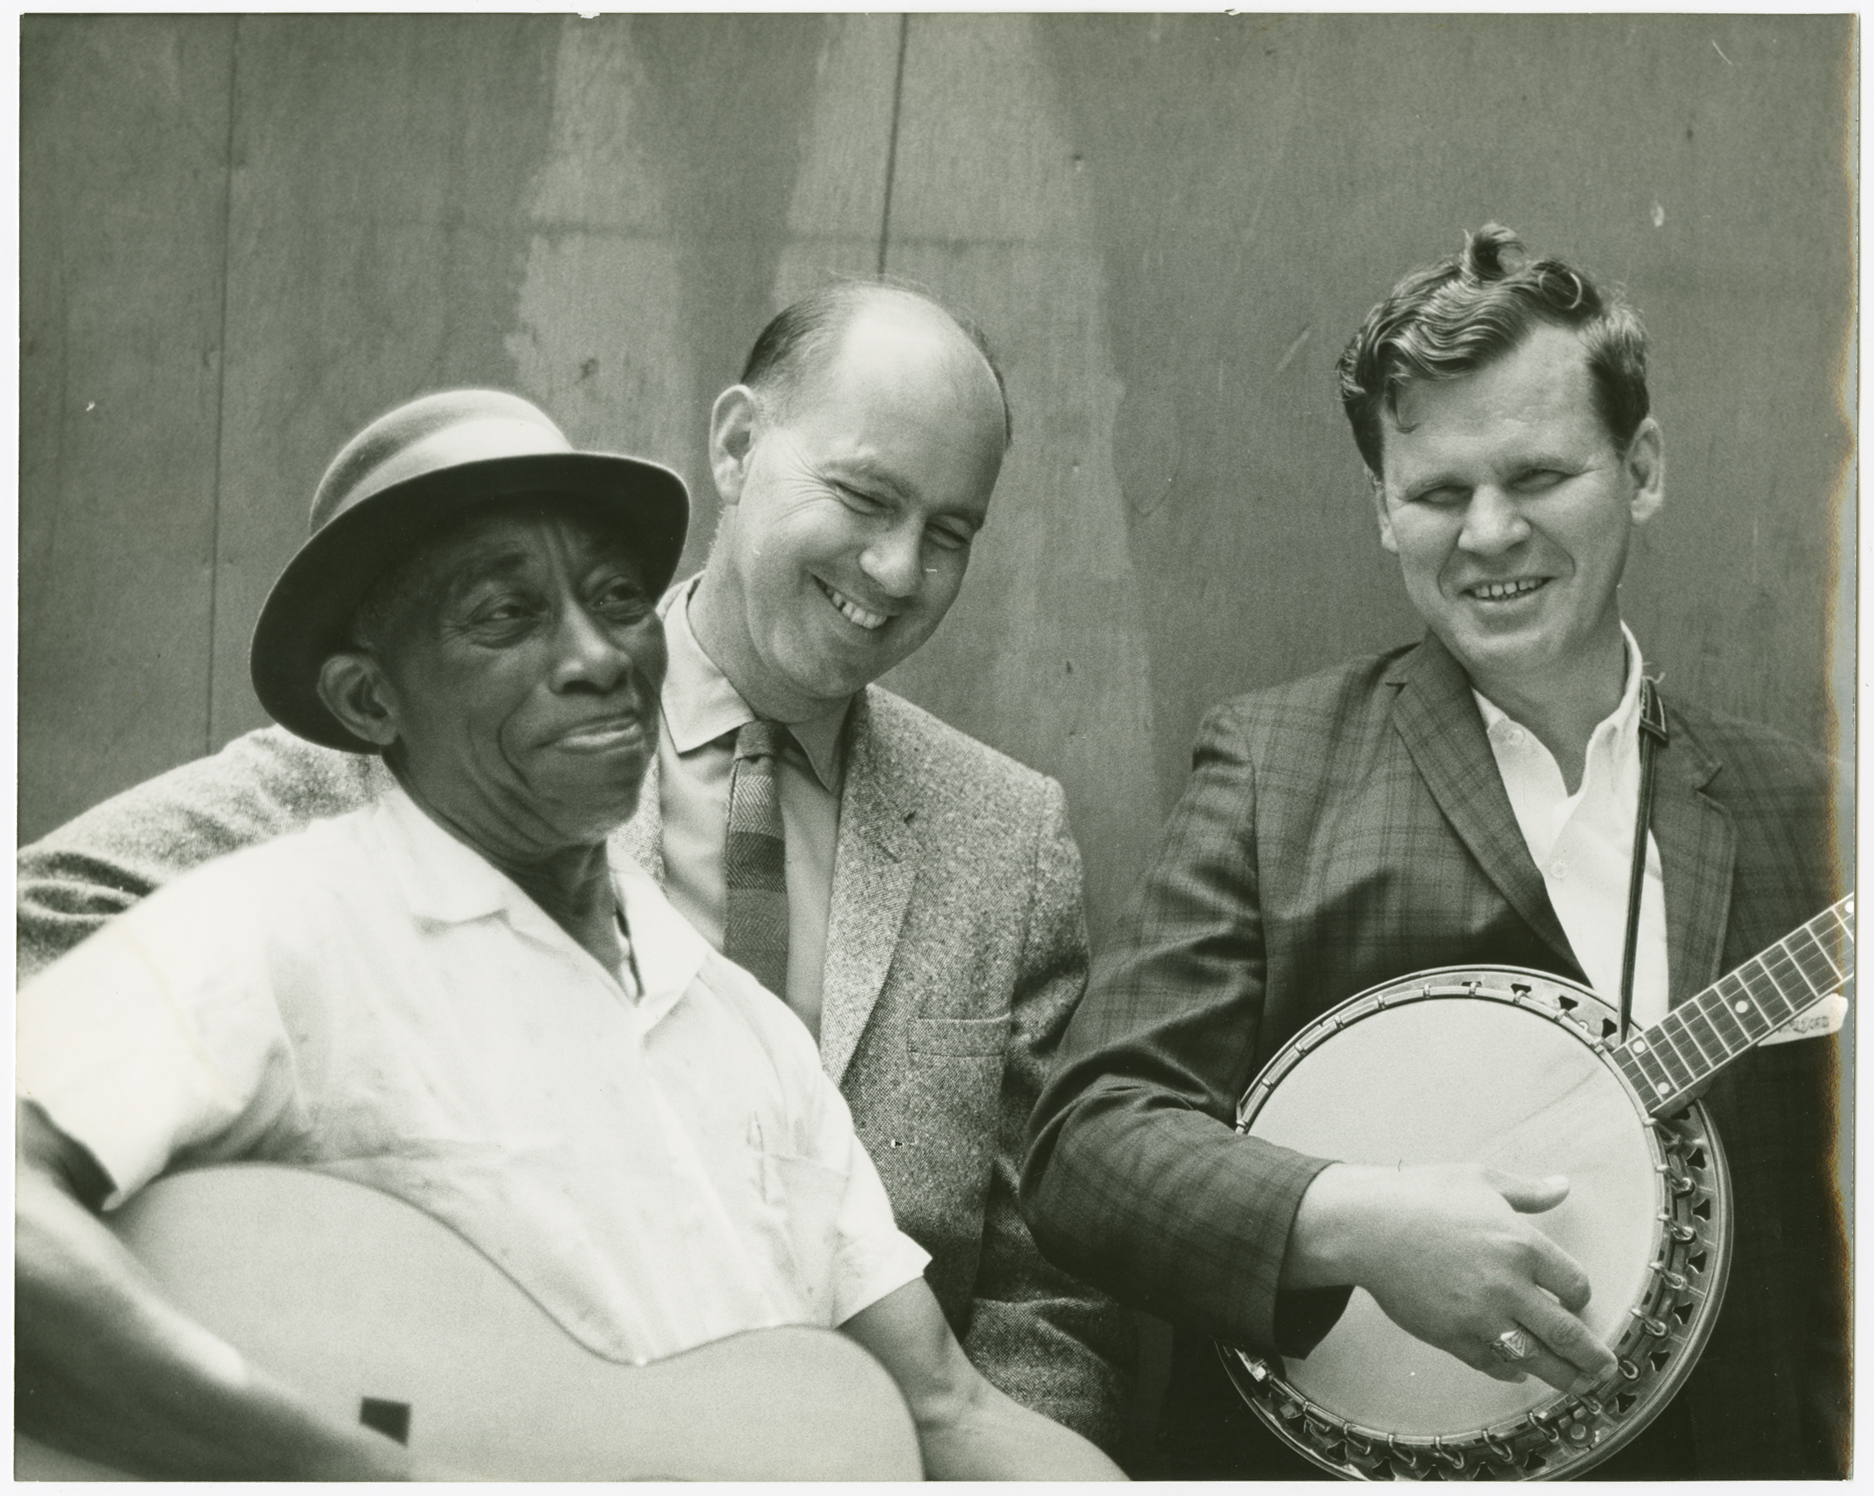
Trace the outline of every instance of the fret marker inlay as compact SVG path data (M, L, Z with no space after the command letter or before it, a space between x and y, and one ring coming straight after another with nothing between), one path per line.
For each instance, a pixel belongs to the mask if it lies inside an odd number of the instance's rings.
M1852 902L1845 901L1796 930L1691 999L1674 1007L1663 1020L1632 1039L1618 1052L1623 1073L1641 1094L1653 1092L1655 1111L1663 1113L1681 1092L1689 1091L1770 1034L1791 1023L1834 990L1850 991L1853 978Z

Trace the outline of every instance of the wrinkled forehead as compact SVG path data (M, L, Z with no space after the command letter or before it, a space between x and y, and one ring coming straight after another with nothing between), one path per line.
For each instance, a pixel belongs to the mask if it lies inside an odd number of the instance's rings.
M936 338L908 346L884 337L850 342L844 354L802 387L785 420L783 439L793 442L811 461L837 469L837 476L856 478L892 490L898 497L969 512L979 524L997 480L1006 444L1006 429L994 381L980 355L966 343L967 361Z
M1501 354L1470 369L1441 376L1427 374L1404 378L1381 407L1381 429L1389 457L1397 438L1423 432L1428 426L1451 432L1467 429L1508 442L1520 434L1554 435L1564 429L1606 432L1584 343L1570 330L1542 326Z
M641 564L629 536L586 502L545 492L503 500L478 508L444 530L434 531L418 543L404 569L433 581L454 582L484 574L520 571L546 564L557 555L576 565L589 565L602 560L626 563L636 575Z
M548 492L504 499L472 510L446 526L420 537L403 556L376 579L361 606L360 620L386 636L395 634L404 623L432 615L468 590L499 579L543 581L560 567L576 574L609 561L642 584L644 566L628 536L586 502Z

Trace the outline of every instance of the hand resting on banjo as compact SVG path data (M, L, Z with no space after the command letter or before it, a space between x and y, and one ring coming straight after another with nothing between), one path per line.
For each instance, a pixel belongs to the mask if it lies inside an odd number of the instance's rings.
M1569 1192L1562 1175L1533 1180L1473 1165L1447 1164L1390 1168L1336 1163L1319 1173L1300 1200L1281 1277L1284 1290L1351 1284L1364 1288L1396 1324L1419 1339L1502 1381L1522 1381L1530 1371L1560 1391L1584 1390L1613 1371L1615 1358L1577 1316L1591 1297L1588 1278L1578 1263L1526 1218L1558 1206ZM1516 1363L1504 1362L1490 1342L1518 1325L1537 1341L1533 1355Z

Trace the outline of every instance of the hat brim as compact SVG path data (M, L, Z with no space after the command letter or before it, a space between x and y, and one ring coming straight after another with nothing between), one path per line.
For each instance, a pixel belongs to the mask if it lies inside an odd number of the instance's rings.
M355 610L377 578L421 541L498 499L533 496L574 499L628 539L644 567L644 582L657 597L667 589L681 555L689 517L688 491L677 474L655 463L617 455L581 452L512 456L454 465L387 487L333 518L306 541L277 579L261 611L250 649L250 676L260 702L276 722L309 741L352 752L377 753L380 747L351 733L328 710L317 693L320 673L329 656L343 648Z

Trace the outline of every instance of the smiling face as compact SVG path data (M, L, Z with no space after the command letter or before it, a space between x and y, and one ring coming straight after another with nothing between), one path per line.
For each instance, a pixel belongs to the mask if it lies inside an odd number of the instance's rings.
M700 643L759 714L786 721L804 720L842 703L922 645L945 615L961 586L974 536L984 522L1006 442L1001 400L988 366L960 333L932 317L868 310L845 331L839 351L779 408L739 385L719 397L711 425L712 464L725 515L689 616Z
M1596 409L1582 344L1571 331L1543 324L1509 353L1467 376L1408 384L1384 427L1384 473L1374 487L1382 544L1399 557L1406 589L1415 607L1486 695L1499 702L1612 680L1616 694L1624 671L1617 593L1633 527L1649 521L1662 502L1663 467L1658 426L1645 420L1624 452L1616 448Z
M663 629L639 564L625 545L563 507L548 503L493 510L427 547L395 574L394 591L369 627L369 649L329 660L320 687L328 705L352 730L383 746L412 792L492 857L523 860L597 842L630 817L657 741L660 691L666 663Z

